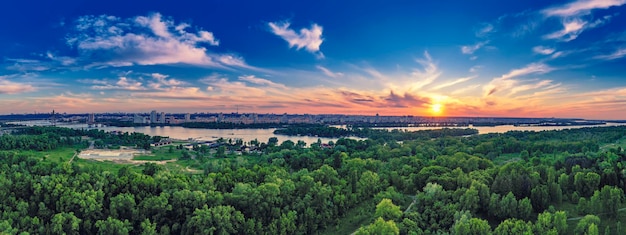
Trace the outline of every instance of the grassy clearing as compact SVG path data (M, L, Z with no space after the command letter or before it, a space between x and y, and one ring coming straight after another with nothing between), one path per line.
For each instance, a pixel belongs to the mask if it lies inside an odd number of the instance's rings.
M58 148L54 150L46 151L35 151L31 150L25 151L19 151L21 152L32 156L39 157L48 161L57 162L57 163L66 162L70 160L75 153L77 148L69 147L64 147L62 148Z
M356 207L348 211L344 217L339 219L337 225L329 227L319 233L322 235L345 234L351 234L355 231L362 226L369 224L374 221L375 205L378 203L372 199L364 201Z
M182 156L182 152L188 150L185 150L175 149L175 146L171 146L171 150L169 146L164 146L162 147L154 148L151 155L140 155L133 158L133 160L155 161L160 161L176 159L180 158Z
M372 223L377 218L374 218L375 211L375 207L379 202L373 198L362 202L356 207L348 211L343 217L339 219L337 225L327 228L320 233L321 235L340 234L351 234L361 227ZM411 196L405 195L407 200L403 205L399 205L403 211L411 204L412 200Z
M622 230L624 227L624 223L626 223L626 209L618 212L617 218L611 218L606 215L599 215L601 221L598 227L601 233L603 234L607 226L609 226L610 234L622 234L623 231L617 232L617 222L622 222ZM556 206L556 210L566 211L568 219L567 221L568 227L568 232L565 234L574 234L576 226L580 220L580 219L569 220L572 218L578 218L583 217L587 214L579 214L577 210L577 205L569 202L564 202L560 205Z
M620 147L623 149L626 149L626 138L621 138L613 143L609 143L604 145L600 147L600 150L606 150L615 148Z
M73 162L77 164L80 168L88 168L103 172L104 171L114 172L118 172L119 169L125 166L130 166L132 170L133 169L136 170L140 170L141 167L133 165L121 164L116 163L109 161L99 161L86 159L82 159L76 158Z
M513 162L522 160L519 155L521 155L518 153L511 153L507 154L502 154L497 157L491 161L496 165L503 165L510 162Z

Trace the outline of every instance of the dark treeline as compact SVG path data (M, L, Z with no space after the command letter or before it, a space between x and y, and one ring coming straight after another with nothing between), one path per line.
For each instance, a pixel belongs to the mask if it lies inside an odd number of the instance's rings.
M447 136L465 136L478 134L477 130L468 128L464 129L450 128L437 129L433 130L410 131L394 129L394 130L349 127L347 128L340 128L331 126L319 125L310 125L306 126L290 126L275 130L274 133L279 134L293 136L299 135L335 138L354 136L363 138L378 139L397 141L437 138Z
M347 216L372 217L356 234L598 234L598 230L612 235L623 231L620 222L607 224L603 221L615 221L624 202L626 154L620 147L599 147L625 138L626 127L608 127L542 132L518 132L460 137L438 134L444 137L402 141L338 139L329 149L313 143L309 149L286 140L281 144L272 144L261 153L244 156L217 156L205 161L203 174L176 173L154 164L145 164L141 168L125 167L113 172L73 164L43 161L18 151L0 151L0 233L64 234L314 234L341 229L338 225ZM31 132L30 137L37 138L47 135L69 136L70 131L51 128ZM567 218L582 216L575 226L568 226ZM506 154L513 155L503 162L497 161ZM555 208L575 208L564 211Z
M48 127L43 127L36 126L16 130L12 135L4 135L0 136L0 150L10 150L14 149L27 150L35 150L39 151L50 150L64 146L72 146L76 144L88 145L86 141L82 140L82 136L93 138L96 147L132 146L147 149L149 149L151 143L160 141L162 137L158 136L150 136L140 133L135 132L131 133L126 132L120 133L108 133L102 130L94 129L79 129Z

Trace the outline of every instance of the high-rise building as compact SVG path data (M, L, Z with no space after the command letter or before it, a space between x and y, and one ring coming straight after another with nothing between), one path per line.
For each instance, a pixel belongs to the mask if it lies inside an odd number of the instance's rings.
M157 114L156 110L152 110L150 116L150 123L157 123Z
M191 114L187 113L185 115L185 122L190 122L191 118L190 119L190 115Z
M164 112L161 112L160 115L159 123L166 123L166 117Z
M94 113L90 113L88 116L88 124L94 124L95 122L95 115Z

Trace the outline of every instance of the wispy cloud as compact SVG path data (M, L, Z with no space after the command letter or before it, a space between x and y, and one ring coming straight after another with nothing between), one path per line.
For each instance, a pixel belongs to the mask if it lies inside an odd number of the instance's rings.
M171 19L163 17L159 12L146 16L141 16L125 19L113 16L104 15L98 16L83 16L77 20L74 27L75 32L67 37L67 44L76 47L80 55L79 59L94 66L129 66L133 65L186 64L215 67L232 66L245 66L245 62L240 58L232 55L212 53L208 51L207 46L218 46L219 42L211 32L200 29L190 33L192 26L186 23L177 23Z
M488 41L482 41L484 42L479 42L473 45L469 45L463 46L461 48L461 52L464 54L470 54L470 55L484 46L488 43L490 42Z
M484 67L480 65L475 65L477 66L472 66L469 70L470 73L476 73L481 69Z
M277 83L274 82L267 79L255 77L254 75L247 75L245 76L241 76L240 75L239 80L247 82L252 84L270 87L278 89L282 89L286 90L288 89L285 85Z
M487 36L495 30L494 25L489 23L485 23L480 26L480 27L475 33L476 37L485 37Z
M626 3L626 0L579 0L563 5L545 9L541 13L546 17L556 17L561 19L562 25L562 29L546 35L543 38L550 39L555 39L563 41L570 41L575 39L582 33L587 30L598 27L609 21L613 17L610 15L606 15L602 17L598 17L595 21L589 19L594 17L583 17L591 14L593 10L601 9L605 9L616 6L620 6Z
M554 53L555 51L555 49L553 48L541 46L537 46L533 47L533 52L536 54L549 55Z
M315 67L320 70L327 76L333 78L338 78L344 76L344 74L339 72L333 72L330 70L322 66L319 65Z
M484 93L484 97L489 96L497 92L502 92L509 91L520 83L519 81L511 78L514 78L531 74L542 74L547 73L555 69L543 63L532 63L523 68L511 70L510 72L501 76L502 77L495 78L489 83L483 87Z
M0 76L0 94L16 94L30 92L36 91L37 89L30 84L15 82L8 79L12 78L16 76L5 75L4 76Z
M434 82L438 78L439 78L442 73L438 68L437 64L434 61L428 51L424 51L424 59L416 59L416 62L420 64L424 69L415 69L411 72L409 76L410 80L409 84L402 89L408 88L407 92L418 92L424 87Z
M437 90L448 87L453 86L457 84L462 83L468 81L477 77L478 76L469 76L471 77L467 77L459 78L455 80L444 83L436 86L431 89L433 90Z
M589 14L592 10L599 9L606 9L615 6L620 6L626 4L626 0L578 0L573 2L560 6L549 8L542 11L544 15L551 16L569 17L574 16L585 15Z
M269 26L272 33L280 37L289 43L289 47L296 47L297 50L304 49L320 58L324 57L323 53L320 50L320 46L324 40L322 37L323 29L319 24L313 24L310 29L304 28L300 29L300 31L296 32L292 29L290 29L290 22L286 21L284 22L272 22L268 23Z
M150 88L157 90L161 90L168 89L172 87L179 87L186 84L187 83L180 80L171 78L169 79L168 80L169 76L168 75L157 73L153 73L149 75L153 78L148 84Z
M544 36L545 38L550 39L560 39L564 41L570 41L576 39L581 32L582 34L584 27L588 23L579 19L572 19L574 20L570 20L563 22L563 29L550 34Z
M543 63L532 63L523 68L511 70L509 73L503 75L499 78L497 79L510 79L510 78L522 76L530 74L541 74L549 72L554 70L555 69Z
M621 48L612 53L607 55L600 55L593 57L596 59L609 60L613 60L622 58L626 56L626 48Z
M90 81L96 85L91 86L91 89L98 90L119 90L134 91L147 90L147 88L143 86L143 83L137 80L125 77L120 77L117 81L113 82L105 81L107 80L95 81Z

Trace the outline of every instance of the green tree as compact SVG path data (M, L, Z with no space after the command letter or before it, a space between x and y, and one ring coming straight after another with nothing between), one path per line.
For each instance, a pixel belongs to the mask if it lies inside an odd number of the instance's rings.
M523 199L518 201L518 218L519 218L523 220L531 220L531 219L533 215L533 207L532 209L531 201L527 198L523 198Z
M128 220L123 221L110 217L109 217L105 220L98 220L95 225L98 229L98 230L97 234L106 235L126 235L130 233L130 230L131 232L133 228L132 226Z
M471 187L469 188L471 189L466 190L464 194L461 197L459 201L460 203L461 210L467 210L475 214L480 206L480 200L479 193L475 188Z
M599 231L598 226L594 223L593 223L589 225L587 232L585 232L585 235L599 235Z
M516 199L512 192L510 192L505 196L504 196L500 202L500 208L503 212L503 217L506 218L518 218L518 204Z
M563 235L567 234L567 230L568 226L567 221L567 215L565 211L558 211L553 214L553 227L557 230L559 234Z
M136 205L134 195L125 193L126 194L120 194L116 196L111 198L110 207L110 211L109 209L110 215L114 218L116 218L121 220L125 220L134 221L136 210Z
M52 232L56 234L79 234L81 220L75 216L73 212L67 213L63 212L54 215L51 220Z
M223 158L226 157L226 147L222 145L218 147L215 154L215 157L219 158Z
M243 214L231 206L218 206L209 208L205 205L202 209L197 209L193 212L193 216L186 223L183 230L183 234L234 234L243 233L246 222Z
M462 214L460 218L456 220L451 230L453 235L480 235L491 234L491 228L487 221L481 219L475 218L471 218L466 214Z
M151 223L149 219L144 219L146 220L142 221L140 227L141 225L142 232L141 230L141 235L156 235L157 233L157 224L155 223Z
M390 235L398 235L399 233L399 229L393 220L386 221L382 218L380 217L377 219L371 224L367 226L359 228L359 229L356 233L356 235L377 235L381 234Z
M541 212L548 208L548 207L550 203L550 199L547 186L543 185L539 185L531 190L531 202L536 212Z
M574 184L576 188L576 189L582 197L590 197L593 193L596 189L597 190L600 183L600 175L594 172L586 172L588 173L581 172L577 172L574 177Z
M380 201L376 207L375 216L376 217L381 217L385 220L399 220L402 215L402 211L401 211L399 206L394 205L392 201L389 199L385 198Z
M526 222L518 219L506 219L498 225L495 229L493 233L495 235L531 235L533 234L533 230L531 224L530 226L530 222Z
M583 234L589 232L589 227L591 227L591 225L596 225L595 228L597 232L597 224L600 224L600 219L598 216L594 215L586 215L578 222L575 229L575 233L578 234Z

